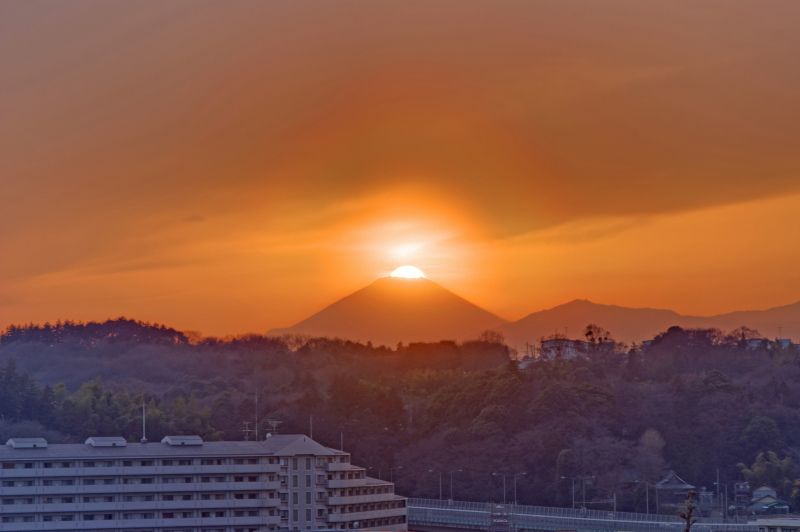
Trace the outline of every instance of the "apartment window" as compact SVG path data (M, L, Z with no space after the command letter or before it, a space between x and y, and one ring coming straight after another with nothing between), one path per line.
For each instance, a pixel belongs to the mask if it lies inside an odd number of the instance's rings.
M192 464L192 460L179 460L178 463L179 466L188 466Z
M104 514L103 517L104 520L113 520L113 514Z
M311 458L309 457L308 456L305 460L305 469L307 470L311 469Z
M201 477L201 480L200 478L201 483L207 483L211 482L211 477L204 476L206 477Z
M326 479L325 475L317 475L317 484L324 484Z
M325 497L326 493L324 492L318 492L317 491L316 496L317 501L321 501L325 500Z
M102 461L99 463L99 467L112 467L114 466L114 462L112 461Z
M316 462L317 467L324 467L325 465L325 458L323 457L317 457Z
M306 487L311 487L312 483L311 478L313 477L310 475L305 475L305 483Z
M172 501L174 500L174 496L172 495L163 495L162 498L162 500L167 501Z
M292 495L292 501L294 505L300 504L299 503L299 495L297 492L293 492Z
M84 467L95 467L95 462L91 461L86 461L83 463Z
M163 460L162 463L163 466L172 466L172 460Z
M317 518L324 518L325 516L325 510L323 509L317 509Z
M242 482L244 481L244 477L242 476L235 476L234 478L234 482Z
M192 499L192 495L190 494L185 494L183 495L182 496L182 500L190 500Z
M249 493L248 495L248 499L257 499L257 494L255 493ZM273 495L271 492L270 495ZM796 530L793 532L797 532Z
M96 482L95 479L84 479L83 484L86 485L95 485Z
M294 457L296 458L292 458L292 469L294 470L298 470L298 458Z
M258 511L256 510L250 510L246 513L248 513L248 516L258 516Z
M311 504L311 492L306 492L305 496L306 502L306 504Z
M123 461L123 467L132 467L133 463L132 461Z
M299 479L298 475L293 475L293 478L292 483L293 487L298 487L299 485Z
M152 460L148 460L146 461L141 461L141 466L146 467L153 466L153 462Z
M312 510L310 509L306 509L305 514L306 512L306 521L310 521L312 518Z
M205 494L201 494L201 500L211 500L211 494L203 493Z
M250 464L258 464L259 462L260 461L256 458L249 458L248 460L247 458L247 463Z
M61 465L62 468L70 468L74 467L74 463L72 462L62 462Z
M292 510L292 521L296 522L299 520L298 517L298 511L299 510L296 509Z
M103 484L107 485L111 485L115 483L115 479L111 478L105 478L107 479L103 479Z

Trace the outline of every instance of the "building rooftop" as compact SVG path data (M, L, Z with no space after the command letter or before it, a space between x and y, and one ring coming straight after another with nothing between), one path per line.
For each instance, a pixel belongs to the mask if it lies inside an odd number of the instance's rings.
M142 458L175 455L179 456L196 457L225 455L234 456L252 456L261 455L290 456L298 454L328 455L332 456L349 454L348 453L326 447L301 434L273 435L261 441L238 441L204 442L200 445L187 445L152 442L148 443L128 443L123 446L104 446L92 445L89 440L96 441L101 438L91 437L83 444L55 444L48 446L46 440L39 438L12 438L4 445L0 445L0 460L16 460L78 458L82 457L100 459L104 457L113 458ZM180 442L182 437L169 436L171 442Z

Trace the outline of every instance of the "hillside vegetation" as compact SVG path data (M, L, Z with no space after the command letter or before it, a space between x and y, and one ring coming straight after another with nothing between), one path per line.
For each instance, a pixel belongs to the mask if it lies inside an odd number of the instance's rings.
M536 360L521 369L497 334L486 334L473 341L424 343L386 347L325 338L247 336L229 339L201 338L169 328L120 318L102 323L12 326L0 338L0 438L43 435L53 442L82 441L89 436L122 435L134 442L141 437L141 404L146 402L148 439L155 440L171 433L193 433L208 439L244 439L245 421L252 430L258 412L260 435L269 430L310 433L313 416L313 437L325 445L352 451L354 463L371 468L368 475L389 478L389 469L402 495L439 497L439 471L443 471L445 497L449 496L449 473L453 471L454 498L479 501L502 500L502 474L528 473L516 479L520 504L571 505L572 476L595 476L586 486L587 500L606 499L617 492L619 509L645 511L645 487L670 469L691 484L713 488L718 468L722 483L745 479L774 486L782 498L800 508L800 483L795 465L800 462L800 355L796 346L747 348L747 330L726 335L716 330L670 328L645 347L590 350L587 358Z

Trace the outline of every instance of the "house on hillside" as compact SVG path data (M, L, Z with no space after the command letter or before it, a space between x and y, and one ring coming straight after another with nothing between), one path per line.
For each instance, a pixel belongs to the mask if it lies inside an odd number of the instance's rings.
M763 486L753 491L753 497L747 507L748 512L756 514L765 514L769 515L776 514L784 514L789 512L789 506L785 501L778 499L776 490L768 486Z
M670 471L663 479L655 484L657 500L658 506L684 506L688 492L695 489L695 486L689 484L679 477L674 471Z
M543 340L539 349L539 356L546 360L552 360L558 358L566 360L571 360L580 357L586 357L589 350L589 343L581 340L572 340L565 338L554 338L556 339Z

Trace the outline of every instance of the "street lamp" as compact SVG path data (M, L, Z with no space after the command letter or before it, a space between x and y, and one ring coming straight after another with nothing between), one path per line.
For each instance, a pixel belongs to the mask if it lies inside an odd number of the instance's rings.
M395 467L389 468L390 474L390 482L393 483L393 471L397 469L403 469L403 466L399 466Z
M572 508L574 511L575 507L575 477L570 477L562 476L561 479L571 479L572 483Z
M456 472L464 472L462 471L464 470L461 469L452 471L449 472L450 478L450 500L453 500L453 474Z
M430 470L427 472L432 473L438 473L439 475L439 499L442 500L442 472L433 470Z
M585 481L588 479L595 479L595 476L583 476L581 477L582 483L582 488L583 506L584 510L586 507L585 486Z
M517 484L516 480L518 476L524 476L528 473L524 472L520 472L513 475L514 487L514 504L516 505L518 504L517 499Z
M498 473L493 471L492 475L495 476L502 476L503 480L503 503L505 506L506 502L506 482L505 480L507 475Z

